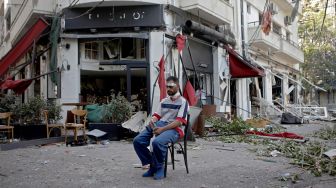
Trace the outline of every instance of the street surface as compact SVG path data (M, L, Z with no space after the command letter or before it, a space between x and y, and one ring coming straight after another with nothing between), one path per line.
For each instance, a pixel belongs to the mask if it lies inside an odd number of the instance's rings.
M290 160L281 156L273 157L260 157L250 150L259 146L243 143L224 143L217 141L211 141L198 138L195 143L190 141L188 155L190 174L186 173L183 161L183 155L175 154L177 160L175 170L169 164L167 178L158 181L151 178L140 177L145 171L139 168L139 162L130 141L112 141L105 145L91 145L75 147L67 147L62 144L58 144L5 151L0 151L0 187L7 188L22 187L26 188L49 187L78 187L141 188L152 188L156 187L165 188L197 188L230 187L297 187L332 188L336 187L336 177L325 175L321 177L316 177L304 170L290 164ZM325 121L306 125L287 125L287 130L299 133L305 136L329 123ZM290 180L280 181L281 177L286 175L299 174L300 178L294 185Z

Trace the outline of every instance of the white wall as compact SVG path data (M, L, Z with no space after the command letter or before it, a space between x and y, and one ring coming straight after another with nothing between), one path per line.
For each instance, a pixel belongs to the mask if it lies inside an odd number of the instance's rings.
M80 102L79 100L80 88L80 66L78 66L79 59L78 58L78 43L77 39L62 39L61 43L59 44L58 59L58 67L62 67L62 63L64 65L65 69L61 74L61 96L60 103L75 103ZM63 109L62 115L65 120L66 117L66 111L74 108L76 106L62 106L62 111ZM66 44L66 43L70 44L70 48L66 49L65 47L62 47L62 44ZM67 70L67 62L70 66L70 70Z
M158 32L151 32L149 35L149 57L150 77L150 95L152 95L153 91L153 86L159 72L154 68L153 63L157 65L158 61L159 62L164 50L162 49L164 48L163 44L164 32L160 31L156 31ZM160 93L159 87L158 83L156 83L156 87L154 89L154 96L150 96L154 98L152 106L153 107L152 112L155 112L158 105L159 105Z

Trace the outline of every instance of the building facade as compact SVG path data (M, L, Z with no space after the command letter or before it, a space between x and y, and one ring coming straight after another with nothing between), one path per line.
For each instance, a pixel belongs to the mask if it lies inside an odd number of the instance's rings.
M104 103L112 92L122 94L140 110L150 111L158 105L160 92L156 81L159 73L158 64L162 56L165 61L165 76L174 75L179 76L182 87L189 80L200 95L202 104L216 105L217 112L225 112L245 119L251 116L254 110L252 106L253 97L260 97L272 103L277 96L284 104L297 102L301 84L298 81L299 66L303 61L303 53L297 46L297 18L289 23L284 21L295 7L289 0L276 1L228 0L127 0L123 1L105 0L54 1L50 0L2 0L0 8L0 22L3 26L0 37L0 64L2 71L0 77L4 80L14 75L14 79L33 78L37 75L46 74L33 82L22 96L23 103L29 96L40 95L51 100L57 100L59 104L84 102L91 103ZM261 16L266 5L277 8L272 17L272 31L267 36L260 32ZM182 54L176 48L175 37L178 33L187 37ZM13 49L18 49L18 44L26 44L26 48L21 50L23 54L8 56ZM34 30L39 36L27 37L29 31ZM266 75L253 73L259 71L261 66ZM239 63L234 70L231 65L234 60ZM247 75L241 74L240 70L252 73ZM74 107L64 106L64 111ZM261 93L256 96L254 91Z

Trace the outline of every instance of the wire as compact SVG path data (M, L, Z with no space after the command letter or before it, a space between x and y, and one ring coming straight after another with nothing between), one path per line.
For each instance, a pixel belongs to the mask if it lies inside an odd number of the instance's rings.
M70 18L65 18L66 20L70 20L79 18L91 12L92 11L104 2L106 0L103 0L101 1L94 6L83 13L77 16Z
M80 0L73 0L70 4L68 8L71 8L75 6L79 1Z

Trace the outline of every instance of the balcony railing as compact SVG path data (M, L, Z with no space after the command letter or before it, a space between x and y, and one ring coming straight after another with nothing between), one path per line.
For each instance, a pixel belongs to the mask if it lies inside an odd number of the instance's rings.
M228 1L224 0L211 1L205 0L181 0L180 2L180 6L183 10L187 11L196 16L198 16L203 19L211 22L217 24L223 24L223 21L230 23L233 21L233 7Z
M267 36L261 29L259 25L259 22L251 22L253 23L249 23L248 32L248 43L249 43L253 46L263 49L267 51L270 49L273 51L277 51L280 50L281 44L281 36L271 31Z
M290 62L297 63L303 63L304 61L304 54L303 52L298 45L298 44L290 40L287 40L286 37L282 37L281 41L281 45L280 56L287 56L288 59L292 61Z

